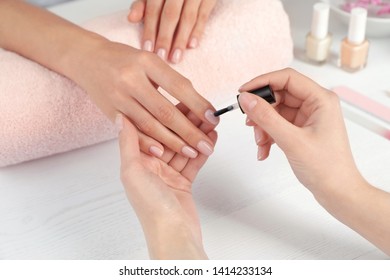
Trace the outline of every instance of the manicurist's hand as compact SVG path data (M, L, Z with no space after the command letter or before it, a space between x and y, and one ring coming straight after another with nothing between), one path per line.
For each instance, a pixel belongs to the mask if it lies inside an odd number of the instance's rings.
M136 23L143 20L144 24L144 29L142 39L142 45L144 50L156 52L159 56L165 60L169 60L174 63L180 62L186 48L196 48L199 44L203 32L207 21L215 5L217 0L137 0L132 3L128 17L128 21Z
M390 255L390 194L369 184L360 174L355 164L350 147L342 114L338 97L332 92L322 87L307 77L291 69L286 69L259 76L241 87L239 100L241 106L248 116L248 124L254 126L255 137L258 148L258 158L262 160L268 157L271 145L275 143L283 150L296 176L313 194L316 199L328 212L366 238L385 252ZM272 106L262 99L244 91L270 84L276 94L276 103Z
M356 174L356 169L350 148L338 97L332 92L320 86L308 78L292 69L286 69L259 76L241 87L240 103L254 127L255 139L258 146L258 158L262 160L268 157L271 145L275 142L285 153L298 179L309 188L317 188L319 182L326 183L335 179L339 180L347 174ZM250 94L244 91L269 84L273 89L276 96L276 103L272 106Z
M128 198L136 213L142 225L148 246L150 257L154 259L203 259L207 257L203 249L201 232L199 220L191 191L192 184L199 170L207 160L207 156L201 155L195 159L186 158L166 148L163 157L159 159L140 152L138 145L138 139L135 127L125 118L120 115L117 119L117 125L122 128L119 136L121 159L121 176ZM217 138L217 134L211 127L200 120L191 112L182 105L178 105L188 118L215 142Z

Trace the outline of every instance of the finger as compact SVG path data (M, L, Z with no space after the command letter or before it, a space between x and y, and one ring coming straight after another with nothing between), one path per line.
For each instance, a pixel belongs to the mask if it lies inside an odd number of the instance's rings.
M268 158L272 144L273 143L269 142L263 145L259 146L258 147L257 159L260 161L262 161Z
M194 0L192 1L185 1L180 18L173 41L171 50L170 57L171 62L175 63L179 63L182 59L183 53L189 43L189 38L192 31L196 23L198 11L202 0Z
M160 17L160 22L156 42L155 46L156 52L163 60L167 60L168 55L170 52L171 46L177 25L179 21L183 4L183 0L166 0Z
M263 86L270 85L276 94L276 104L283 103L292 107L300 107L301 103L314 95L325 94L326 90L314 82L314 81L298 72L290 68L285 69L265 74L253 79L247 83L240 87L240 92L246 91Z
M193 125L197 127L202 131L207 134L208 133L213 129L213 127L209 125L204 126L205 124L190 111L189 110L184 104L180 103L179 104L175 106L191 121ZM169 163L170 166L173 167L176 171L181 172L185 167L189 160L189 158L188 157L184 157L180 154L176 154L171 160Z
M255 141L258 146L264 145L265 144L270 141L270 137L266 131L264 131L261 127L257 126L255 126L254 129Z
M138 130L138 134L140 150L147 154L160 158L164 155L164 148L162 144Z
M150 51L154 51L155 41L156 41L157 33L161 11L163 6L164 0L155 0L151 1L147 1L145 10L144 19L144 28L142 41L143 43L143 50Z
M130 118L140 131L156 140L157 141L165 145L170 149L178 153L180 153L188 157L193 158L198 157L198 152L190 146L178 136L166 127L142 106L137 102L132 102L128 101L126 102L122 102L128 106L119 107L121 111L127 115Z
M255 123L250 119L247 117L246 118L246 125L249 126L254 126L257 124Z
M180 173L185 167L189 161L190 159L179 154L176 154L171 160L169 163L169 167L170 166L178 172Z
M249 93L244 92L240 94L239 99L241 107L252 121L253 121L259 126L282 147L288 147L290 142L290 147L295 147L297 141L293 141L296 139L297 133L298 128L293 125L282 117L270 104L263 99L259 97Z
M215 108L195 90L190 81L171 68L171 67L159 59L155 59L149 66L148 77L150 79L161 87L175 98L184 104L200 119L213 125L217 125L219 122L219 118L214 116Z
M216 0L203 0L199 8L197 19L196 23L191 33L189 47L192 48L196 48L199 44L200 39L204 31L206 24L211 13L216 3Z
M138 100L154 117L160 123L171 130L184 140L184 142L189 144L189 146L193 147L203 154L210 155L213 151L212 141L187 118L170 102L164 97L155 93L157 98L146 98L142 95L142 99ZM150 120L145 123L141 124L141 130L145 132L145 128L149 132L145 134L153 133L150 126ZM151 92L156 91L151 85L148 91L148 87L143 89L147 92ZM180 146L181 154L188 156ZM178 152L179 150L177 145L174 150ZM184 148L186 151L188 148Z
M138 134L136 129L122 114L118 114L116 120L116 125L122 128L119 134L119 143L120 151L121 165L125 168L131 165L131 163L140 159L140 155L138 138Z
M189 181L193 182L195 178L199 171L206 161L208 157L209 156L204 155L200 155L195 159L191 159L181 173L184 177L186 177ZM213 130L214 131L208 132L208 136L213 142L215 144L217 140L217 132Z
M127 17L129 21L133 23L137 23L141 21L143 19L145 10L145 1L147 0L137 0L132 3L132 4L129 11L128 17Z

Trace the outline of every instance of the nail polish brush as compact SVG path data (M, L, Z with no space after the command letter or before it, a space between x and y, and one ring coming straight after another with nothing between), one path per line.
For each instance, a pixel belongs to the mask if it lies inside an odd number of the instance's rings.
M249 91L248 92L252 94L256 95L262 98L268 102L270 104L274 103L276 102L274 93L272 89L268 84L267 86L266 86ZM239 98L238 100L239 95L237 95L237 103L231 105L221 109L215 112L214 115L216 117L228 112L236 109L239 108L241 109L242 113L244 113L239 103Z

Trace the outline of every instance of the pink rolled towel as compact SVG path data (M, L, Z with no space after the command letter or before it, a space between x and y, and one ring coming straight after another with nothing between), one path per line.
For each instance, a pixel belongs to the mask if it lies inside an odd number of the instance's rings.
M116 137L116 132L112 124L89 99L85 92L70 80L16 54L0 49L0 167L75 149L108 140ZM288 19L279 0L248 0L242 1L220 0L208 23L199 48L185 52L184 60L180 64L171 66L190 79L197 90L216 106L237 94L238 86L260 74L286 67L292 60L292 43ZM114 14L98 18L82 26L113 40L139 48L140 44L141 25L133 25L127 22L127 10Z

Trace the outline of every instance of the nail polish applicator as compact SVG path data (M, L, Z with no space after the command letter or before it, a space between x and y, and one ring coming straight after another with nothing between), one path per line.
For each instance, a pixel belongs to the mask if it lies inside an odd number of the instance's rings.
M267 86L266 86L249 91L248 92L252 94L256 95L262 98L270 104L274 103L276 102L274 93L272 89L268 84ZM237 95L237 103L231 105L214 112L214 116L219 116L230 111L234 110L238 108L244 113L239 103L239 95Z

